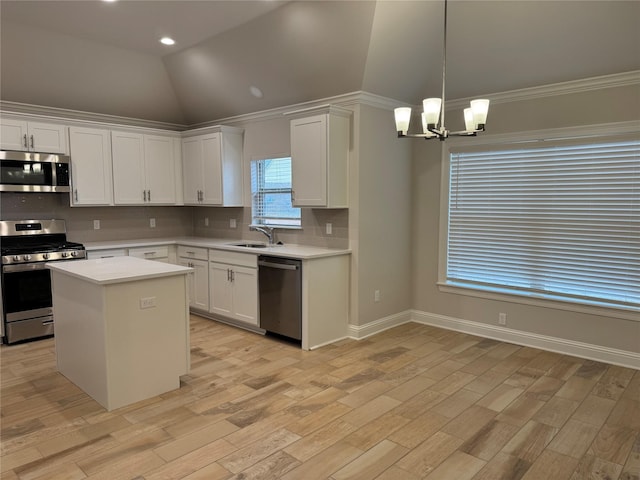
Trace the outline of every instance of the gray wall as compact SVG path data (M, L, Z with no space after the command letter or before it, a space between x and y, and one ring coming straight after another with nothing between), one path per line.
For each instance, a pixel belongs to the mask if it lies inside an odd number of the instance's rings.
M412 178L413 232L413 307L420 311L493 325L497 325L498 312L506 312L510 329L640 353L640 322L534 306L511 302L505 302L441 292L436 284L438 272L438 235L440 208L441 146L438 141L414 143ZM615 88L495 105L490 108L488 124L491 133L502 133L636 120L640 119L640 90L635 86ZM451 120L462 117L461 112L446 112Z
M354 251L352 274L355 278L352 300L357 308L350 323L361 325L411 309L411 172L410 143L398 140L395 132L393 114L385 109L362 105L359 109L356 128L358 137L357 155L352 159L351 171L353 178L350 186L352 198L351 209L353 238L351 244ZM380 290L380 302L374 302L374 290Z
M184 118L169 77L160 57L136 52L24 25L3 23L1 32L2 84L2 100L76 110L183 124Z

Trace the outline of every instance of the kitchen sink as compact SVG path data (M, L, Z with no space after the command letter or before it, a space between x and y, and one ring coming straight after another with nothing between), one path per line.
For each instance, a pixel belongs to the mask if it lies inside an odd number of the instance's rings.
M235 243L230 245L235 246L249 248L266 248L267 246L266 244L260 243Z

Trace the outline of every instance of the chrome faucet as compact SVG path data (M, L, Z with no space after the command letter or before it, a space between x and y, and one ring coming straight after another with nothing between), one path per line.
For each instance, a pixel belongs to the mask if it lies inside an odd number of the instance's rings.
M273 227L265 226L250 226L250 230L253 231L257 231L263 233L268 239L268 244L270 245L274 245L275 243L275 232Z

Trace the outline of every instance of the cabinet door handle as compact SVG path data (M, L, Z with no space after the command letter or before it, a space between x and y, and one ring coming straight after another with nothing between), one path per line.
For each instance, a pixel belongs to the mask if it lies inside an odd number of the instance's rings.
M151 200L151 194L150 190L147 190L147 196L149 203Z
M147 200L146 190L143 190L143 201L146 202Z
M28 147L27 136L27 134L24 134L23 137L23 144L25 149L29 148Z
M75 188L74 193L75 200L77 203L78 199L78 190L76 189Z
M295 202L295 192L292 188L291 193L291 201L293 205Z
M31 148L34 149L34 136L32 135L30 136Z
M230 272L231 272L231 282L233 283L235 279L235 273L232 269Z

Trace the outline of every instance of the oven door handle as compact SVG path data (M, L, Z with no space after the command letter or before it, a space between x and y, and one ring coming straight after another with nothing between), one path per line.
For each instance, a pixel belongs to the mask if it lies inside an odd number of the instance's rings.
M10 273L17 272L30 271L41 270L46 269L45 262L40 262L36 263L30 263L22 264L6 265L2 266L2 273Z

